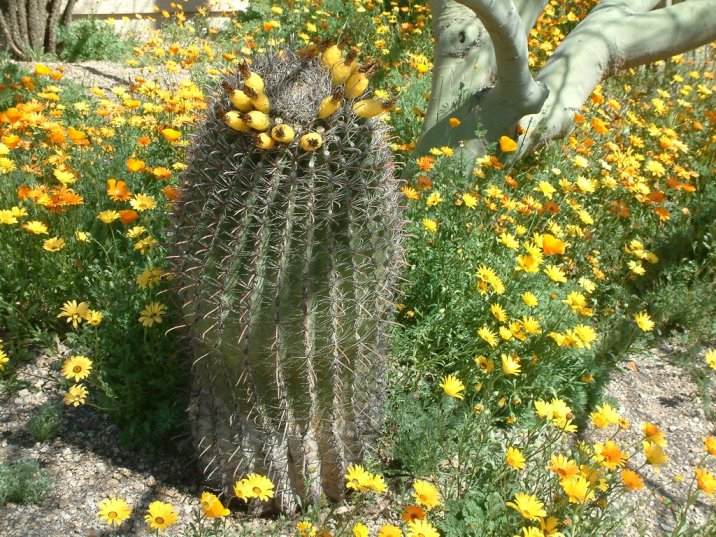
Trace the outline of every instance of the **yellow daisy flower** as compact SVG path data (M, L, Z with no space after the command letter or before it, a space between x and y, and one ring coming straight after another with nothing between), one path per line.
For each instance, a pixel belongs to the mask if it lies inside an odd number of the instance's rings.
M443 377L440 385L444 392L447 396L462 400L464 397L463 393L465 389L465 385L462 382L457 376L453 375L448 375Z
M153 501L149 506L145 515L145 520L148 526L152 529L159 530L163 530L168 528L175 524L178 518L175 508L170 504L159 501Z
M63 399L65 404L69 406L77 407L83 405L86 401L88 394L87 388L81 384L76 384L71 386L65 394Z
M114 497L102 500L98 505L98 516L102 521L111 526L118 526L122 524L122 522L130 517L132 510L131 508L124 499Z
M228 516L230 512L222 503L217 496L212 493L204 491L201 496L200 502L202 511L205 516L212 519L217 518L222 518Z
M62 369L63 376L67 379L71 379L77 382L86 378L90 375L92 368L92 362L88 357L81 355L74 355L65 360Z
M413 496L416 504L429 510L441 505L441 498L440 493L436 486L427 481L421 480L416 480L413 484Z

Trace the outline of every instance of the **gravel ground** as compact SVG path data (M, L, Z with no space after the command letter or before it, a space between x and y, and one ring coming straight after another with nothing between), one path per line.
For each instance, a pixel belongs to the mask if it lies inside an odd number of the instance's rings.
M72 81L86 87L92 87L96 86L103 89L109 89L115 86L130 86L138 77L158 82L165 86L175 87L178 82L190 78L189 72L183 69L174 75L161 68L153 67L133 68L120 63L105 61L87 61L75 63L43 63L53 69L62 71L64 74L63 79ZM15 62L20 66L28 70L33 70L36 62Z
M680 350L670 341L664 341L657 346L630 358L608 384L605 397L618 405L621 415L631 422L630 432L619 441L620 445L641 445L641 424L651 422L659 426L665 434L668 444L665 449L670 461L659 470L649 466L640 471L647 487L622 499L625 509L634 516L628 515L619 537L654 537L669 535L674 526L674 518L669 505L682 506L696 466L704 454L703 437L716 431L715 424L707 420L697 387L686 370L671 363L669 358ZM700 525L714 512L715 498L699 494L699 500L688 516L689 522ZM590 441L603 440L606 434L590 430L585 435ZM641 453L628 464L634 469L639 468L645 461Z
M38 444L28 430L28 421L46 402L63 400L58 387L60 357L57 353L40 355L34 362L20 366L17 378L28 386L0 398L0 463L28 460L36 461L49 475L51 486L48 496L39 506L8 504L0 508L0 537L95 537L121 534L107 531L96 516L97 503L108 496L124 497L134 508L132 519L122 527L124 535L141 536L148 535L142 517L149 503L157 499L171 503L179 510L180 522L170 534L177 535L189 524L192 510L197 510L200 490L200 478L190 454L180 446L167 446L161 459L119 447L119 430L90 408L64 408L57 438ZM244 534L259 532L263 536L289 534L278 525L267 521L241 519L236 515L227 526Z

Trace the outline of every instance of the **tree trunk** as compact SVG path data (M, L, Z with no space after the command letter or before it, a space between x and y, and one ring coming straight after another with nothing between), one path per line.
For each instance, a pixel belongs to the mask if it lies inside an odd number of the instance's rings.
M60 24L66 24L70 21L76 0L0 0L0 35L2 39L0 43L0 48L8 49L17 60L31 60L34 54L45 52L56 53L57 31Z
M63 10L60 22L61 26L68 26L72 21L73 11L77 0L69 0Z
M506 135L519 140L519 149L511 158L520 158L549 140L566 135L573 127L575 115L600 81L622 68L640 65L693 49L716 39L716 0L686 0L675 5L657 0L604 0L565 38L545 66L533 78L528 68L526 36L547 2L535 0L432 0L433 24L436 42L431 99L416 153L423 154L435 146L451 145L470 170L476 158L491 150L500 136ZM461 121L457 128L450 128L449 121L453 116Z
M46 39L44 44L45 46L45 50L53 54L56 53L57 37L57 30L60 23L62 12L62 0L50 0L48 7L49 15L47 23Z

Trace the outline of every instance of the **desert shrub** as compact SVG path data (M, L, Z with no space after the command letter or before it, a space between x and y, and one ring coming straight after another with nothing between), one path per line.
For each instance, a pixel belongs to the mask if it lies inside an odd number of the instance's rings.
M0 463L0 507L7 503L26 504L40 504L49 491L51 484L46 472L40 468L36 460L24 460L10 463Z
M36 442L44 442L53 438L58 434L62 421L62 407L53 402L42 405L30 419L27 424L27 429L30 433Z
M134 43L126 37L120 38L115 32L110 23L90 18L76 21L66 26L62 26L59 31L59 50L58 55L61 60L72 62L90 60L97 60L120 61L126 58L131 51Z

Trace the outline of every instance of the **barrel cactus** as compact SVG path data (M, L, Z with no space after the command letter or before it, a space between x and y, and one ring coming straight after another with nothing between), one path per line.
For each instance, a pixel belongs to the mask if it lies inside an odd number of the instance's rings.
M385 390L387 328L393 309L393 290L401 257L401 222L398 185L384 124L375 117L386 105L366 93L368 68L360 66L354 55L332 46L314 56L283 51L256 58L225 78L193 140L175 217L173 258L183 314L193 356L192 391L189 413L194 441L207 480L228 491L235 480L250 472L267 474L276 485L275 507L285 512L295 509L300 501L312 501L320 497L342 498L346 467L363 459L381 424L381 408Z

